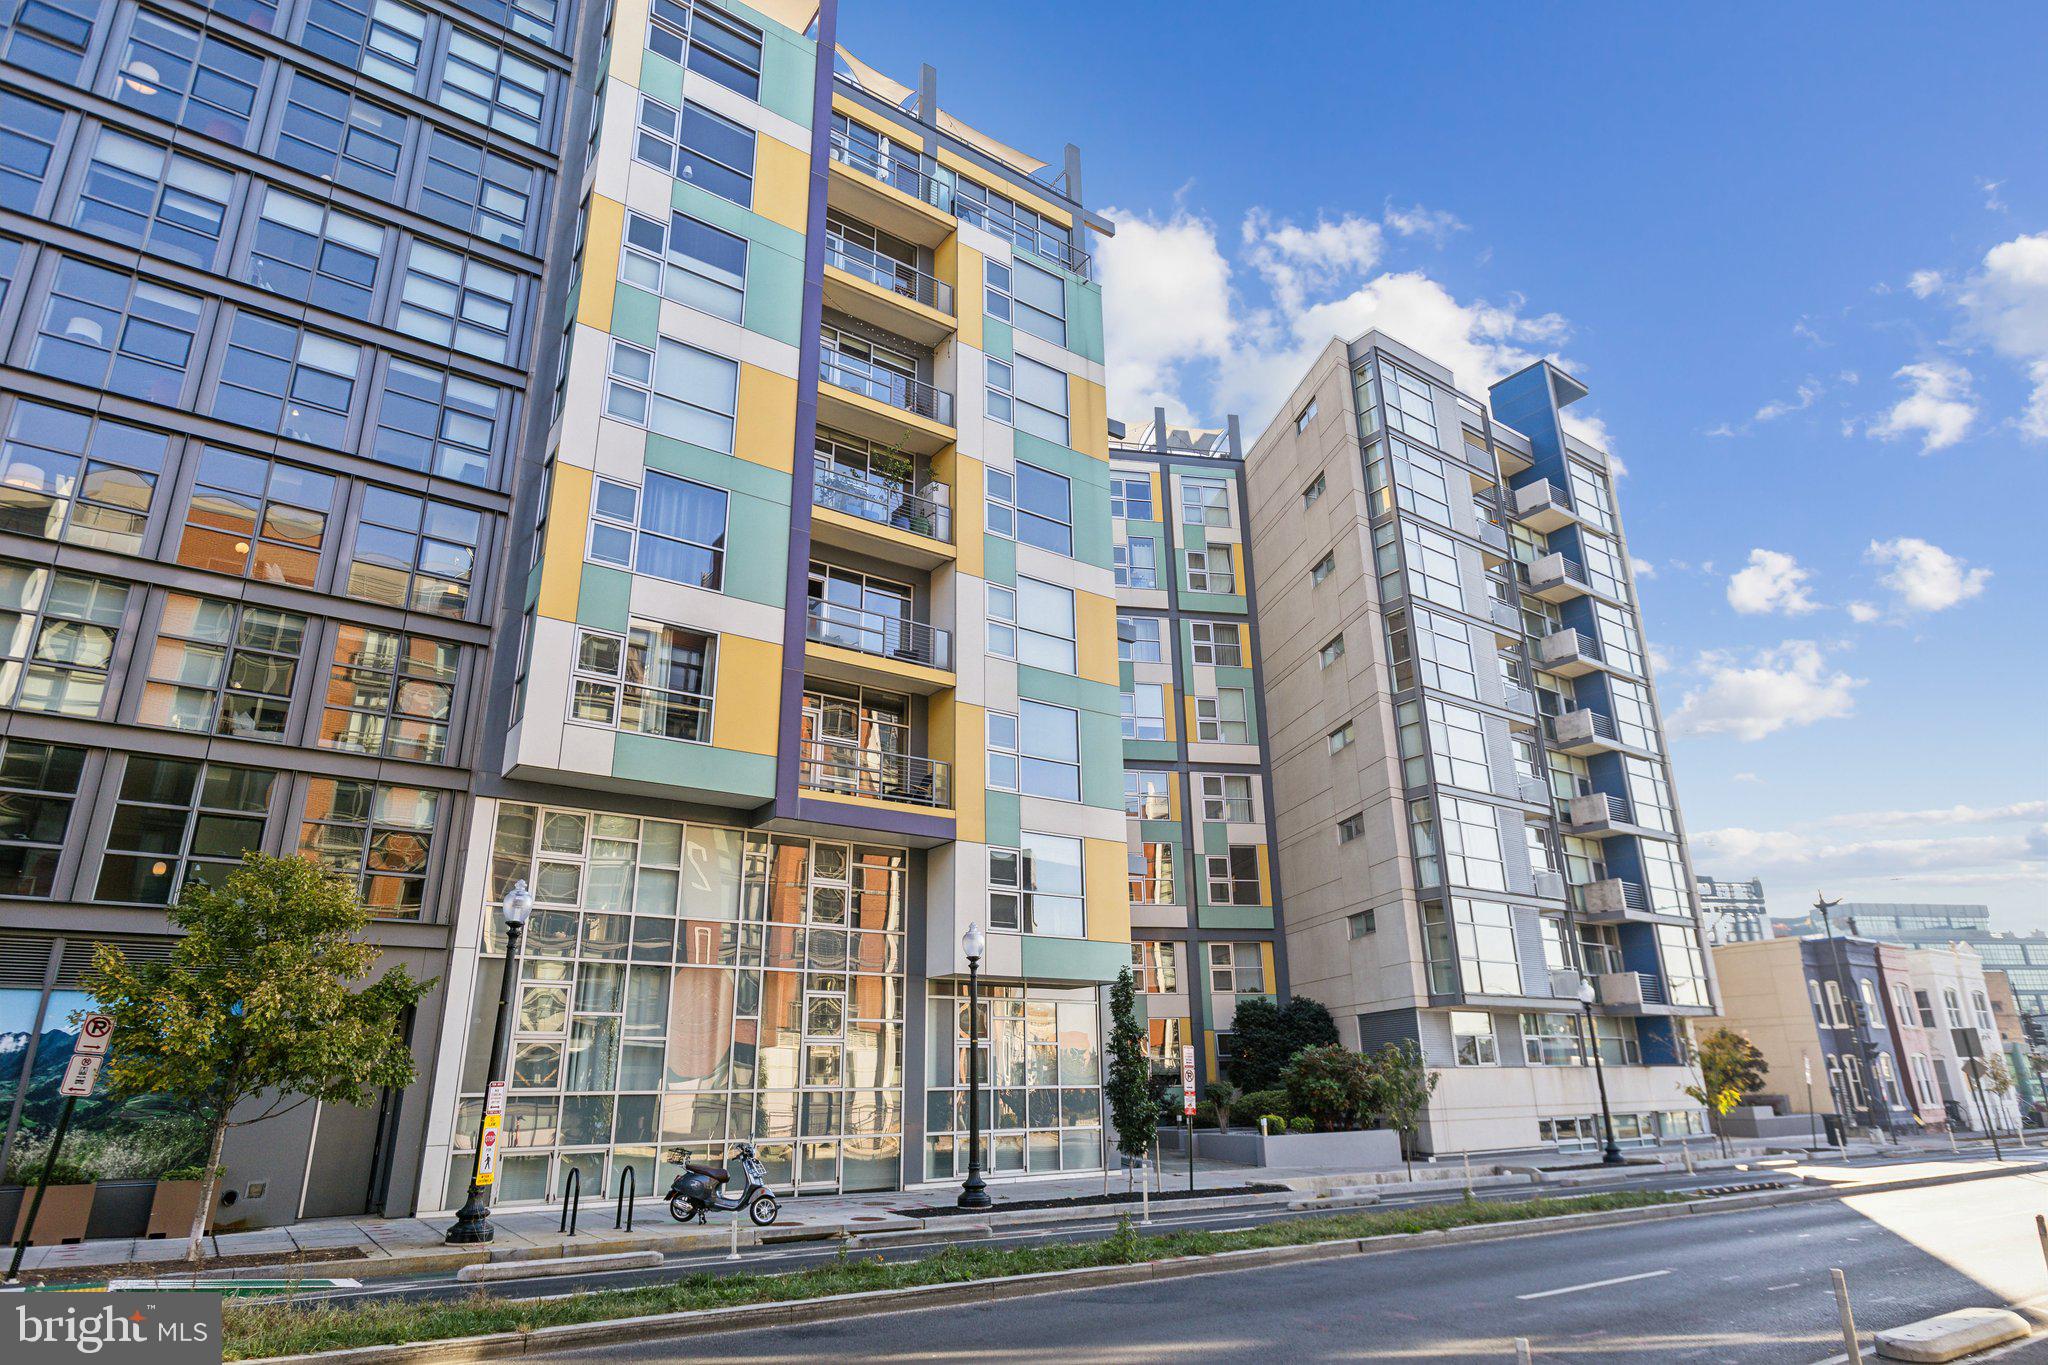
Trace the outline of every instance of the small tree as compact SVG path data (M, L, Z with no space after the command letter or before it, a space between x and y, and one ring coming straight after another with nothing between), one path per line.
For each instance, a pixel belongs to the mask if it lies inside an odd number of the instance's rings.
M2016 1087L2016 1081L2003 1056L1996 1052L1990 1052L1979 1060L1979 1083L1987 1094L2002 1098L2012 1093ZM1984 1105L1987 1128L1993 1121L1988 1102Z
M170 922L183 933L163 963L132 963L112 945L100 946L84 985L113 1023L108 1094L117 1099L154 1095L175 1099L207 1124L201 1196L190 1231L189 1258L197 1261L220 1177L220 1158L227 1131L278 1116L309 1100L363 1104L371 1087L403 1086L415 1079L412 1058L399 1033L400 1019L434 984L415 981L399 966L359 991L379 951L357 939L369 921L353 885L305 859L250 854L219 886L188 882L169 911ZM245 1102L268 1094L269 1102L253 1116L232 1117Z
M1208 1088L1207 1097L1213 1110L1218 1131L1228 1133L1232 1109L1242 1101L1244 1092L1230 1082L1218 1081Z
M1304 1047L1336 1044L1340 1039L1328 1009L1318 1001L1296 996L1279 1005L1262 997L1253 997L1238 1003L1232 1027L1232 1055L1228 1064L1230 1080L1248 1092L1279 1086L1280 1076L1290 1059Z
M1426 1110L1440 1076L1426 1067L1419 1049L1412 1041L1387 1042L1367 1060L1370 1086L1367 1110L1373 1121L1399 1132L1404 1160L1412 1165L1415 1136L1421 1115Z
M1695 1060L1701 1079L1701 1084L1685 1087L1686 1094L1707 1108L1713 1131L1725 1156L1729 1150L1722 1120L1741 1100L1742 1096L1761 1090L1770 1067L1760 1051L1747 1037L1726 1028L1719 1028L1700 1039L1695 1049Z
M1311 1118L1320 1132L1356 1127L1371 1096L1371 1083L1364 1057L1335 1044L1307 1047L1297 1052L1285 1067L1281 1079L1295 1114Z
M1118 1151L1129 1160L1143 1159L1152 1144L1159 1108L1152 1092L1150 1063L1146 1049L1146 1032L1137 1019L1135 982L1126 967L1112 986L1110 998L1111 1016L1107 1094L1112 1122L1116 1130Z

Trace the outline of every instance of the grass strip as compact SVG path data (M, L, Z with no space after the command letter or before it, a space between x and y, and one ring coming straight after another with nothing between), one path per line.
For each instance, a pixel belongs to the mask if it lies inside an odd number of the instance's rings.
M1687 1195L1634 1191L1512 1202L1463 1201L1407 1210L1357 1212L1283 1221L1235 1232L1190 1231L1142 1236L1127 1223L1101 1240L1006 1248L953 1244L919 1260L892 1262L842 1251L837 1263L780 1274L691 1272L665 1284L589 1292L538 1301L503 1299L480 1292L462 1300L295 1306L283 1301L225 1306L225 1358L233 1360L445 1339L651 1315L1149 1261L1238 1250L1516 1222L1553 1216L1687 1202Z

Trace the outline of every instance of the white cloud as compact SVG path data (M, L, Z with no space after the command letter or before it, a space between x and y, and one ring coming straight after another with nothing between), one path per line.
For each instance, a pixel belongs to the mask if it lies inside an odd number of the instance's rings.
M1790 640L1742 659L1723 653L1701 655L1697 668L1704 681L1686 691L1671 723L1675 733L1697 735L1730 734L1745 742L1760 740L1782 729L1847 716L1853 710L1854 692L1865 682L1830 666L1824 648L1813 641Z
M1656 566L1651 561L1635 556L1631 556L1630 566L1634 577L1640 580L1654 579L1657 575Z
M1999 193L2005 181L1979 178L1977 187L1984 193L1984 206L1988 211L2005 213L2009 207Z
M1112 410L1142 420L1156 406L1166 406L1171 417L1186 419L1190 410L1182 392L1180 366L1221 359L1227 354L1232 326L1230 267L1217 248L1213 225L1179 210L1163 221L1109 210L1119 229L1114 237L1100 238L1098 259L1104 283L1104 320L1108 358L1107 383Z
M1389 201L1384 211L1383 218L1384 225L1403 237L1426 237L1440 247L1452 234L1468 230L1468 226L1447 210L1427 210L1421 204L1399 209Z
M1924 455L1962 441L1977 416L1971 374L1965 367L1946 360L1936 359L1902 366L1893 377L1904 382L1908 391L1894 406L1868 423L1868 433L1880 439L1893 440L1918 434Z
M1788 400L1778 400L1766 403L1756 410L1754 420L1762 422L1772 421L1788 414L1810 408L1823 391L1819 383L1810 379L1797 387L1795 398Z
M1379 262L1384 248L1384 234L1379 224L1350 214L1334 221L1320 220L1312 228L1302 228L1290 221L1273 222L1262 209L1253 209L1247 216L1240 230L1247 260L1267 280L1277 306L1289 314L1301 310L1310 290L1324 291L1343 279L1369 270Z
M1881 609L1871 603L1864 601L1852 601L1847 604L1847 611L1854 622L1866 624L1878 620L1882 614Z
M1816 610L1820 605L1809 593L1810 572L1798 564L1794 555L1758 547L1750 552L1748 566L1730 576L1726 589L1727 600L1733 609L1742 614L1767 614L1775 611L1795 616Z
M1872 541L1865 554L1869 561L1884 568L1879 581L1893 593L1901 612L1934 612L1948 609L1981 594L1992 573L1988 568L1968 567L1965 561L1924 540L1912 537L1902 537L1886 541Z
M1832 826L1870 827L1991 824L2048 819L2048 800L2028 800L1990 807L1974 807L1961 804L1943 808L1911 810L1888 810L1842 814L1828 817L1820 823Z
M1699 832L1691 840L1706 858L1752 871L1844 872L1868 879L1912 873L1946 873L1986 870L1986 865L2029 858L2025 834L1834 840L1792 830L1762 831L1737 827ZM2016 869L2019 875L2039 875Z
M1731 779L1733 782L1747 784L1761 784L1764 780L1758 773L1744 771L1734 774Z
M1924 299L1941 289L1944 281L1941 271L1928 269L1914 271L1908 280L1907 287L1916 297Z
M1744 434L1726 422L1723 422L1714 427L1708 429L1702 434L1711 438L1731 438Z
M1981 270L1966 282L1957 298L1971 333L1987 342L1995 352L2026 367L2031 388L2030 402L2020 424L2023 433L2034 439L2048 439L2048 232L2021 236L1993 247L1984 257Z

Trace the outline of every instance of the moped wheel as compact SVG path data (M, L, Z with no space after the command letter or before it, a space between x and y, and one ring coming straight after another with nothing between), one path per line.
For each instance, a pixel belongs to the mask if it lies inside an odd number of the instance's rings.
M751 1220L756 1226L765 1227L774 1224L779 1214L779 1204L772 1195L763 1194L749 1206L748 1213Z
M696 1215L696 1211L684 1201L679 1199L670 1201L669 1210L673 1218L679 1222L690 1222Z

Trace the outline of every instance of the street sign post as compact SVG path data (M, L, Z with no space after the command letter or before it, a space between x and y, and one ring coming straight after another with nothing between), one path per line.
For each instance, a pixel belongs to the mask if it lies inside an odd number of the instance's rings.
M1196 1110L1196 1077L1193 1046L1184 1044L1181 1050L1181 1075L1183 1094L1183 1115L1186 1132L1188 1159L1189 1190L1192 1194L1196 1188L1195 1175L1195 1142L1194 1117Z
M113 1023L110 1016L102 1014L87 1014L82 1021L79 1035L74 1044L73 1055L103 1057L109 1049Z
M110 1047L113 1020L105 1014L89 1014L81 1021L80 1030L60 1081L59 1092L64 1098L57 1125L7 1270L6 1282L15 1282L78 1100L93 1094Z
M59 1086L59 1094L70 1099L88 1097L95 1088L104 1059L100 1055L74 1055L67 1064Z

